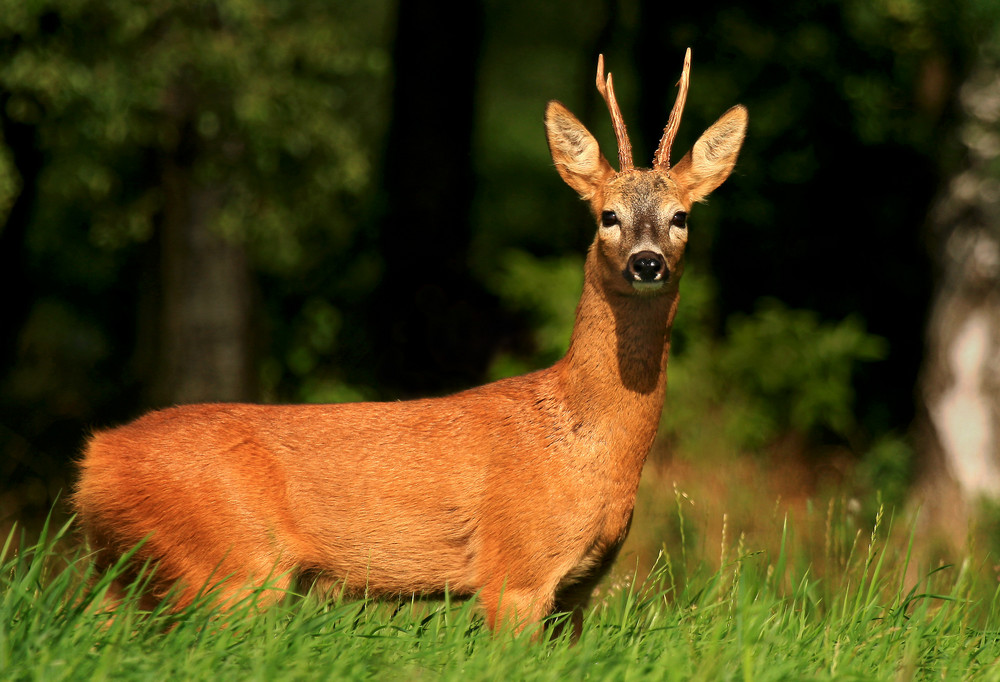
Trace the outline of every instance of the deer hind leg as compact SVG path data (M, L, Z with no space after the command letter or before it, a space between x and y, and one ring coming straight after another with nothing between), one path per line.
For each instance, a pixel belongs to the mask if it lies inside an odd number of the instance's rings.
M256 561L249 561L238 564L227 556L169 554L156 559L157 552L147 552L144 545L124 567L124 572L114 577L103 600L102 608L113 611L131 593L136 593L140 610L151 611L162 602L167 602L170 610L176 612L202 601L228 609L247 599L251 599L257 608L262 609L280 600L287 591L292 581L291 564L286 561L279 561L277 557L259 556ZM100 547L95 553L95 567L100 574L114 567L120 554L106 546Z
M146 611L153 611L159 600L148 591L150 576L148 572L137 570L135 558L123 566L118 566L121 554L115 551L115 542L98 528L84 526L84 536L92 557L94 588L113 570L119 571L110 581L103 595L94 604L98 612L115 612L131 593L135 593L138 609Z
M217 557L207 556L196 558L189 556L179 560L175 557L161 560L153 579L163 577L156 584L156 592L161 598L170 597L174 610L180 610L194 603L203 601L227 611L249 601L255 609L261 610L280 601L290 588L294 577L292 564L277 557L262 555L253 559L238 563L233 556Z
M130 570L126 573L112 578L100 601L96 605L99 612L113 612L134 593L135 604L140 611L153 611L156 607L160 600L137 583L145 578ZM100 575L106 572L107 568L97 564L97 574Z
M208 594L211 602L219 605L224 609L230 609L248 602L255 610L260 611L279 602L289 590L293 580L292 572L287 570L280 571L276 568L268 574L249 576L236 576L212 588Z
M295 578L295 583L299 591L304 594L308 593L325 602L336 603L346 597L354 597L354 592L348 589L345 577L319 569L307 568L300 568Z

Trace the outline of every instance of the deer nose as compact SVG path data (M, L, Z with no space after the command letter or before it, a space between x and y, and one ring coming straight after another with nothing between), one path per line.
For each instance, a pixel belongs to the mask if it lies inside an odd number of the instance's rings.
M625 274L627 280L634 282L654 282L665 280L669 275L669 271L663 258L660 254L647 250L632 254L627 263Z

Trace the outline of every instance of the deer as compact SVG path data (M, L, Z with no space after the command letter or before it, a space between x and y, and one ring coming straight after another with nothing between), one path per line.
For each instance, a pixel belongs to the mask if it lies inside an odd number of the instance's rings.
M305 581L337 594L382 598L443 595L477 598L491 632L509 626L516 634L556 613L568 613L573 637L579 637L593 590L610 569L630 529L640 475L655 438L664 403L671 331L678 304L690 210L726 180L735 166L749 118L742 104L728 110L698 138L691 150L672 167L669 158L688 94L691 52L686 51L678 93L650 169L634 168L628 135L602 55L597 64L597 86L611 116L618 149L618 172L605 159L593 134L558 100L548 102L543 122L556 172L590 207L597 233L585 257L583 285L568 350L554 366L445 396L405 401L290 405L225 403L182 405L151 412L130 423L92 434L85 444L72 503L98 568L106 570L132 550L130 569L117 577L108 596L114 609L144 564L155 565L140 599L147 609L169 598L170 608L181 610L206 592L221 605L253 594L262 609Z

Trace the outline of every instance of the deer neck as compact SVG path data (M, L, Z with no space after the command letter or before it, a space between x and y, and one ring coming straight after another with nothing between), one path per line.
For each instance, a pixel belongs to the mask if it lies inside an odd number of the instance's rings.
M556 366L565 407L586 432L607 443L615 457L638 459L639 470L654 440L663 407L671 328L679 296L675 283L668 292L650 296L626 295L611 290L602 282L596 249L590 249L585 270L585 281L567 354Z

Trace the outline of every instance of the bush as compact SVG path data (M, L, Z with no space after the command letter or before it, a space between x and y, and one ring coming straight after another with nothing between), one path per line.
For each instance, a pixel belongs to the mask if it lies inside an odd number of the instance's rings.
M674 437L687 442L707 425L703 416L714 414L727 443L733 448L757 450L785 434L796 433L815 439L829 433L846 440L859 429L853 410L855 397L852 379L859 363L881 360L888 350L884 339L867 333L859 317L849 317L837 322L824 322L815 311L790 309L775 299L762 299L753 315L734 315L727 320L725 338L715 340L703 330L685 331L686 342L672 358L668 392L669 408L665 416L666 431ZM695 303L705 299L695 295Z

